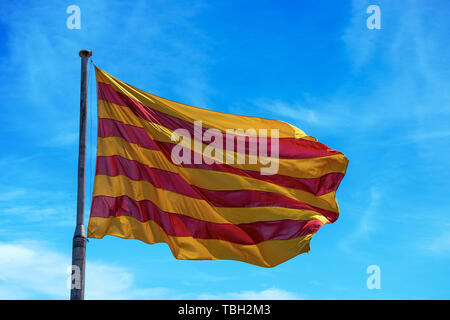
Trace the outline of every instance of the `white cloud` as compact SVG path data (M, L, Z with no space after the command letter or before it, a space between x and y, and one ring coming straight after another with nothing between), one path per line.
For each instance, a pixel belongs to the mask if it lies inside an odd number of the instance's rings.
M8 201L13 200L24 195L25 194L25 190L23 189L15 189L9 191L0 193L0 201Z
M198 295L198 299L205 300L225 300L229 299L234 300L291 300L304 299L304 296L293 292L287 291L280 289L274 287L260 291L247 291L235 292L219 294L212 294L206 293Z
M366 63L372 57L375 46L376 37L380 32L380 30L376 31L367 32L366 21L368 15L366 15L366 9L368 5L363 1L357 0L353 0L352 5L352 13L349 26L348 27L343 34L342 39L347 46L349 56L352 57L355 69L358 69Z
M64 273L69 265L69 260L63 256L42 248L36 241L21 241L12 243L0 243L0 299L26 299L43 297L64 298L68 297L68 291L66 288L66 279L68 275ZM9 292L13 292L12 296Z
M86 299L111 299L115 300L122 299L166 299L171 292L169 289L160 287L150 288L136 288L134 284L134 276L126 268L88 261L86 268Z
M423 240L423 241L420 246L428 254L439 256L445 256L450 254L450 231L447 231L440 234L434 238L427 240L429 239Z
M79 135L78 132L57 132L59 133L48 140L48 141L43 144L43 146L50 147L59 147L70 146L78 142Z
M354 87L358 80L370 87L370 91L361 96L355 95L358 91L344 89L333 100L344 101L351 106L354 116L348 119L348 123L361 128L380 130L380 126L390 126L395 129L401 124L407 124L409 128L416 128L421 132L446 129L446 124L444 114L448 114L450 105L448 75L442 53L448 51L448 41L443 41L448 24L437 25L433 27L431 21L442 21L443 13L423 5L417 1L406 3L380 0L378 4L381 9L382 30L369 30L366 26L366 8L372 3L368 1L353 0L351 18L342 38L350 65L355 72L349 79Z
M63 255L48 248L45 243L31 240L25 240L9 243L0 243L0 299L69 299L69 291L67 284L69 276L68 272L71 262L69 255ZM86 299L161 299L167 297L172 291L162 287L140 289L136 287L133 275L126 268L95 261L87 261L86 276Z
M14 242L0 242L0 299L68 299L70 290L68 289L69 271L71 261L70 256L58 253L50 248L46 243L33 240L22 240ZM304 299L303 295L273 287L260 291L245 290L246 291L217 294L206 293L202 294L188 293L181 293L165 287L141 288L136 285L135 279L131 271L124 267L97 261L87 261L86 274L86 299L197 299L214 300L219 299L254 300Z
M15 206L0 208L0 215L3 219L7 218L11 218L15 219L20 218L20 223L30 223L45 221L47 226L48 225L69 226L74 224L75 216L76 209L72 206L63 206L59 205L55 206L31 205L25 205L21 206ZM18 224L16 221L16 227Z
M339 242L338 246L344 251L349 253L353 253L356 251L353 247L355 243L359 243L361 240L368 239L369 235L374 231L375 227L374 217L377 211L381 199L381 195L378 189L373 186L370 191L370 200L366 208L362 213L357 223L352 232L351 232L344 238Z
M271 101L259 101L255 102L255 105L268 111L282 116L302 122L313 124L320 122L318 114L314 111L310 109L304 107L297 103L290 104L279 100L275 100Z

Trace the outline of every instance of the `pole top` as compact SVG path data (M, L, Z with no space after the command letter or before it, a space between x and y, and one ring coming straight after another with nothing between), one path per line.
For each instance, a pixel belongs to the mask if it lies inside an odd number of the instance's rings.
M92 56L92 51L91 51L84 49L85 50L81 50L79 53L80 58L81 57L85 57L90 58L88 57Z

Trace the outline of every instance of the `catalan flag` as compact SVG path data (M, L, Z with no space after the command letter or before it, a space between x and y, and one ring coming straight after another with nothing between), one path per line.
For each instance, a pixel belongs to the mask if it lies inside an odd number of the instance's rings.
M285 122L217 112L185 105L147 93L119 80L96 67L98 106L98 137L96 171L88 232L89 238L102 238L107 235L153 243L167 243L176 259L209 260L222 259L242 261L264 267L273 267L299 254L309 251L311 238L322 226L337 220L339 211L335 196L336 191L346 171L348 160L342 153L329 148L301 130ZM268 173L269 165L275 170Z

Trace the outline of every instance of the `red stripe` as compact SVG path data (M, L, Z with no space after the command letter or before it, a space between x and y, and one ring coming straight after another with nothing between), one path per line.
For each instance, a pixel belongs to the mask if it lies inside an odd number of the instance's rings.
M157 142L152 139L144 128L134 126L122 123L122 122L110 119L106 119L98 118L98 137L121 137L128 142L132 143L137 144L142 147L152 150L161 150Z
M326 194L337 189L344 176L344 173L330 173L317 178L299 178L282 175L261 175L260 172L248 170L242 170L226 164L220 164L214 163L210 165L203 163L201 164L182 164L183 167L190 168L194 168L212 170L231 173L272 183L278 185L305 191L318 195ZM122 123L122 122L110 119L99 119L98 126L98 133L99 137L110 137L112 136L121 137L127 141L152 150L158 150L162 152L168 161L171 161L171 152L175 144L154 141L148 134L145 129ZM191 159L194 159L194 152L191 150Z
M97 161L96 174L111 176L123 175L135 181L146 181L158 188L171 191L197 199L202 199L214 206L219 207L282 207L296 209L303 209L315 211L323 215L331 222L336 221L338 217L337 213L309 205L300 201L278 193L250 190L230 190L224 191L210 190L194 186L188 183L183 177L176 173L150 167L133 160L129 160L118 156L108 156L110 157L98 156Z
M122 93L115 91L111 85L100 82L97 83L98 94L98 98L108 102L114 103L121 106L127 106L138 116L146 120L163 126L169 129L174 130L181 128L188 130L193 138L196 139L196 137L193 123L178 118L151 108L133 99ZM319 142L292 138L278 138L279 146L279 158L300 159L305 158L309 158L341 154L341 152L331 149L327 146ZM245 141L245 154L249 154L251 150L254 155L258 151L251 147L258 144L258 138L254 137L246 137L231 135L227 135L235 140L233 148L224 142L225 149L237 152L237 141ZM267 151L270 156L271 144L271 139L262 142L267 145ZM222 133L222 141L225 141L226 135ZM207 128L202 128L202 133L206 132Z
M152 221L156 223L163 229L165 233L171 236L190 237L201 239L216 239L241 244L255 244L269 240L286 240L317 232L323 223L318 220L301 221L297 220L286 220L258 222L243 224L224 224L214 223L196 219L178 214L162 211L151 202L147 200L137 202L125 196L115 198L103 196L94 197L91 209L91 217L101 217L105 218L121 216L133 217L141 222Z

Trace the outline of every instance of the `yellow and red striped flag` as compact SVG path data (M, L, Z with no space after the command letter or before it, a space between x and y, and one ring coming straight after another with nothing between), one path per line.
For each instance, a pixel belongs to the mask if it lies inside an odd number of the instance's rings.
M150 244L166 242L177 259L209 260L222 259L242 261L265 267L273 267L299 254L309 251L311 238L323 224L332 223L339 217L335 193L346 171L348 160L342 153L331 149L297 128L281 121L222 113L185 105L147 93L117 79L96 67L98 106L98 137L96 171L88 232L89 238L102 238L107 235L140 240Z

